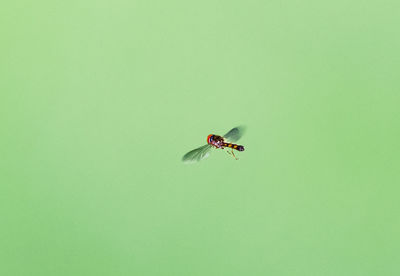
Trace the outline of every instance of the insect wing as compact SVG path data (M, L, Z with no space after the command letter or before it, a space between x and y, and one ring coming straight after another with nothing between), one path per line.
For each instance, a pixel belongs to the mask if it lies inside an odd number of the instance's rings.
M183 156L182 161L185 163L192 163L200 161L203 159L208 157L209 156L209 152L211 148L211 146L207 144L201 147L195 149L187 153Z
M239 140L242 136L245 130L245 128L244 126L240 126L232 129L227 133L223 136L226 139L231 142L235 142Z

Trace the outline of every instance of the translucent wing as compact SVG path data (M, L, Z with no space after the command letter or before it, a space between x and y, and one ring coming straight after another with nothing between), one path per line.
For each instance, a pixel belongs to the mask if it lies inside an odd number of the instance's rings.
M239 140L242 136L245 130L245 128L244 126L240 126L232 129L222 137L226 138L226 139L231 142L235 142Z
M192 163L197 162L209 156L209 152L211 148L211 146L207 144L203 146L195 149L187 153L183 156L182 161L185 163Z

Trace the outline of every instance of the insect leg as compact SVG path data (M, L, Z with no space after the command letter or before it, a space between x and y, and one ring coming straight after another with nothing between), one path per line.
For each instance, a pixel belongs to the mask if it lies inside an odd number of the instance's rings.
M233 148L231 149L232 151L231 153L235 159L238 160L238 159L235 155L233 151Z

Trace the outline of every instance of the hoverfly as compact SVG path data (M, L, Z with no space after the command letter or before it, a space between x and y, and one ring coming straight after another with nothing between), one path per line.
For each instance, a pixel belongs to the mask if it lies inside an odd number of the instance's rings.
M238 151L244 151L244 146L233 143L237 142L242 136L244 132L244 126L241 127L236 127L232 129L227 133L223 136L215 135L216 134L211 134L207 136L207 144L188 152L183 156L182 161L186 163L192 163L197 162L203 159L208 157L211 149L214 148L222 149L226 148L230 148L232 150L227 152L232 155L237 161L238 159L234 153L234 149Z

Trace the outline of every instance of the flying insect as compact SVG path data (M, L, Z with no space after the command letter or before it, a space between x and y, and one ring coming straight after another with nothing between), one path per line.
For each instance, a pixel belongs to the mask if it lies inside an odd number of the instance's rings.
M232 129L224 135L222 136L211 134L207 136L207 144L188 152L183 156L182 161L186 163L192 163L200 161L208 157L210 152L212 148L221 149L229 148L228 153L232 155L237 161L238 159L233 151L235 150L240 151L244 151L244 146L235 144L242 136L245 130L243 126L239 126L241 127L236 127Z

